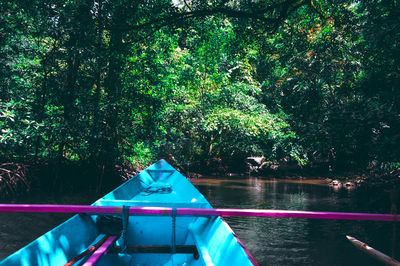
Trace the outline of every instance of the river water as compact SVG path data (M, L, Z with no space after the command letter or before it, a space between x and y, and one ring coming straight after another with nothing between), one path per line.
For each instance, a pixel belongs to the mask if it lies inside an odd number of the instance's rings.
M261 265L381 265L374 260L359 251L348 242L345 236L350 235L389 255L392 254L393 223L387 222L302 219L289 218L228 217L226 220L255 258ZM220 178L190 180L210 202L214 207L223 208L253 208L299 210L390 213L390 205L389 193L383 191L332 189L322 181L274 181L255 178ZM0 216L0 260L65 220L71 216L60 214L2 214ZM100 196L87 192L60 196L42 195L19 199L13 203L85 204L90 204ZM400 255L399 244L396 250L396 254Z
M304 219L289 218L228 217L226 220L260 265L381 265L377 262L361 252L349 243L345 236L350 235L391 256L392 252L393 223L389 222L359 221ZM346 212L366 212L389 213L391 205L388 192L362 189L354 190L331 188L322 181L275 181L252 178L248 179L200 179L191 181L210 202L215 208L250 208ZM399 255L399 250L395 249Z

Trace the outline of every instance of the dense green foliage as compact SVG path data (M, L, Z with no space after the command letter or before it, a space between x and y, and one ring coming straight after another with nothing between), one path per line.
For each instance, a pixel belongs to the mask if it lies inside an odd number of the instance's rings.
M270 161L290 158L302 165L317 161L327 161L337 169L362 169L373 166L394 166L399 162L400 124L400 66L400 11L398 1L285 1L101 1L61 1L0 1L0 160L5 161L52 161L58 164L71 160L111 171L117 165L132 163L136 165L147 164L159 158L173 157L182 165L205 170L216 158L232 168L248 156L263 155Z

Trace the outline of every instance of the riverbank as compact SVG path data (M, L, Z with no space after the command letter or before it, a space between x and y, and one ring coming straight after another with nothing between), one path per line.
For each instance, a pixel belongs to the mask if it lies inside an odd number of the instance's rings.
M38 192L43 193L60 193L77 192L89 190L93 190L99 193L109 191L135 175L142 170L140 167L134 167L130 165L116 165L111 169L107 169L102 165L91 162L77 162L65 160L61 162L59 161L18 162L6 162L0 163L0 198L6 199L25 195Z
M104 192L113 188L132 177L141 171L142 167L129 164L114 167L112 171L105 172L100 164L65 161L63 163L47 162L28 163L18 162L8 162L0 164L0 192L1 198L9 198L27 194L32 191L47 192L54 192L83 191L88 189ZM206 172L193 172L175 162L170 162L176 169L189 179L206 179L218 177L239 178L254 176L264 180L291 182L302 181L306 183L322 183L330 186L335 189L345 188L349 190L359 187L365 187L389 190L400 188L400 170L388 172L382 172L369 170L361 171L334 172L328 167L324 167L312 164L301 167L291 162L284 161L277 163L265 162L262 157L250 157L246 159L246 167L240 172L229 172L228 168L223 168L218 165L210 165Z

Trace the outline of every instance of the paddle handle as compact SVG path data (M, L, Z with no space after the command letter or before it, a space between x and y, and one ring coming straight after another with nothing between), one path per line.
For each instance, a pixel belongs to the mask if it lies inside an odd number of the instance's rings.
M389 214L359 213L331 212L300 211L288 210L247 209L215 209L185 208L176 208L176 216L221 216L226 217L231 216L254 217L268 217L291 218L333 219L356 220L387 221L397 221L398 219L397 215ZM33 212L56 213L76 213L99 214L122 214L123 206L102 206L80 205L59 205L37 204L0 204L0 212ZM129 207L129 215L172 215L173 208L169 207Z
M387 265L398 266L400 266L400 262L373 248L355 238L350 236L346 236L347 239L355 246L362 251Z

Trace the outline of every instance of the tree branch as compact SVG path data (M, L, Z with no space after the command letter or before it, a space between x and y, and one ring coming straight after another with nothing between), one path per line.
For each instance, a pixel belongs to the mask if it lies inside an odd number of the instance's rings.
M224 6L212 7L208 9L192 10L186 12L174 13L168 15L148 22L136 25L114 25L111 29L123 31L138 30L156 27L160 28L166 26L188 19L201 18L216 15L224 15L231 18L255 20L261 22L271 25L271 29L276 28L276 24L278 24L283 20L295 9L306 3L304 0L300 1L296 0L287 0L287 1L276 3L267 7L252 11L234 9ZM273 11L277 11L278 15L266 15L272 13Z

